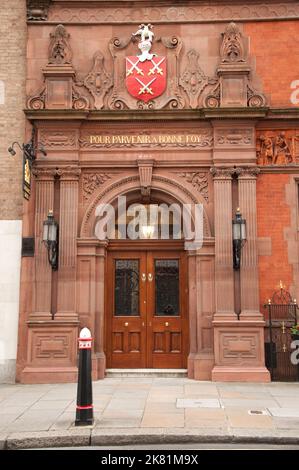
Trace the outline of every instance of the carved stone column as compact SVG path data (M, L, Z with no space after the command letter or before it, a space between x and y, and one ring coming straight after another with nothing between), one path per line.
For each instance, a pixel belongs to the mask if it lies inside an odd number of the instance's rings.
M247 168L237 168L238 180L239 204L242 215L246 220L247 241L242 249L240 274L241 294L241 310L240 319L262 320L262 316L259 310L259 294L258 271L257 236L257 229L256 190L256 178L260 171L257 167Z
M214 316L214 320L233 320L237 318L234 309L234 281L232 257L232 175L234 172L234 168L220 168L214 167L210 170L214 177L214 189L215 213L214 217L215 223L215 279L216 311Z
M58 293L57 312L55 315L55 320L62 320L77 321L78 317L76 310L76 267L77 245L78 206L78 181L81 170L76 167L66 167L58 169L57 173L60 177L60 207L59 230L59 257L58 280Z
M35 209L35 293L34 312L31 313L29 320L52 320L51 305L51 296L52 270L48 260L47 248L42 244L43 232L43 222L47 217L49 210L53 210L54 202L54 180L55 170L49 169L34 169L33 173L36 177L36 188L35 192L36 196Z

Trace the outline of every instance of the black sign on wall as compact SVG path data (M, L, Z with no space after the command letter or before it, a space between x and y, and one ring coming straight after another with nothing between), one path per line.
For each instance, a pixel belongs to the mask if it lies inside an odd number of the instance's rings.
M32 237L23 237L22 240L22 249L21 253L22 257L32 257L34 256L35 246L35 239Z

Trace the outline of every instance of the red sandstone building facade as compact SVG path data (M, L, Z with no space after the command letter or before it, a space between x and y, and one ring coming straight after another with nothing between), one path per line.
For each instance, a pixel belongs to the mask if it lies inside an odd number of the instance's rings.
M25 383L76 381L78 328L90 327L94 339L93 372L95 380L104 378L106 368L187 368L189 377L197 380L270 381L270 375L265 366L264 340L265 314L263 306L281 280L295 299L299 297L298 275L299 85L299 5L293 1L242 2L238 1L193 2L123 1L43 0L28 2L27 93L26 113L28 137L34 126L37 145L43 145L48 155L38 154L32 170L34 177L29 201L24 202L23 236L35 239L35 256L22 258L17 372L17 380ZM186 251L183 240L144 239L140 240L100 240L95 233L98 204L116 205L118 196L126 196L128 203L193 205L203 204L203 243L201 247ZM133 96L128 87L128 61L139 54L139 39L132 35L143 25L152 24L151 52L156 54L154 64L164 57L161 67L164 81L156 92L156 83L146 86L144 96ZM42 239L43 224L50 209L59 224L59 263L56 272L51 269ZM243 248L240 272L234 272L232 258L232 219L238 205L247 224L247 241ZM158 312L159 303L174 303L175 307ZM140 72L141 88L150 82Z

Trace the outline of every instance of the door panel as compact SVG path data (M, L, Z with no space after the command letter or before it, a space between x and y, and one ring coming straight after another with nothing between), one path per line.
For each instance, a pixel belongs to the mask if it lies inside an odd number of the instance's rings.
M151 274L152 281L148 283L148 308L147 312L148 328L147 334L148 344L148 352L147 357L148 363L148 367L157 368L179 368L186 367L187 355L188 334L186 304L186 275L185 254L176 252L172 253L152 252L148 252L147 259L147 265L148 273Z
M108 294L108 322L107 355L108 363L110 367L121 368L142 368L146 367L146 288L143 275L146 267L146 255L138 253L126 254L122 253L114 253L109 257L108 264L108 288L110 292Z
M108 367L119 368L179 368L186 367L188 347L188 329L186 305L187 296L186 273L186 257L184 252L170 251L165 252L159 251L135 252L114 252L109 254L107 268L108 289L107 296L107 339L106 343L107 363Z

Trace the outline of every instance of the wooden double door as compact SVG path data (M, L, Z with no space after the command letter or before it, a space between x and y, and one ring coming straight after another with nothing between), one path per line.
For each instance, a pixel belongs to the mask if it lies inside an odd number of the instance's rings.
M125 252L109 252L107 267L106 303L107 307L106 326L106 346L107 366L111 368L185 368L187 364L188 345L187 282L186 256L184 251L169 251L165 252L157 251L135 251Z

